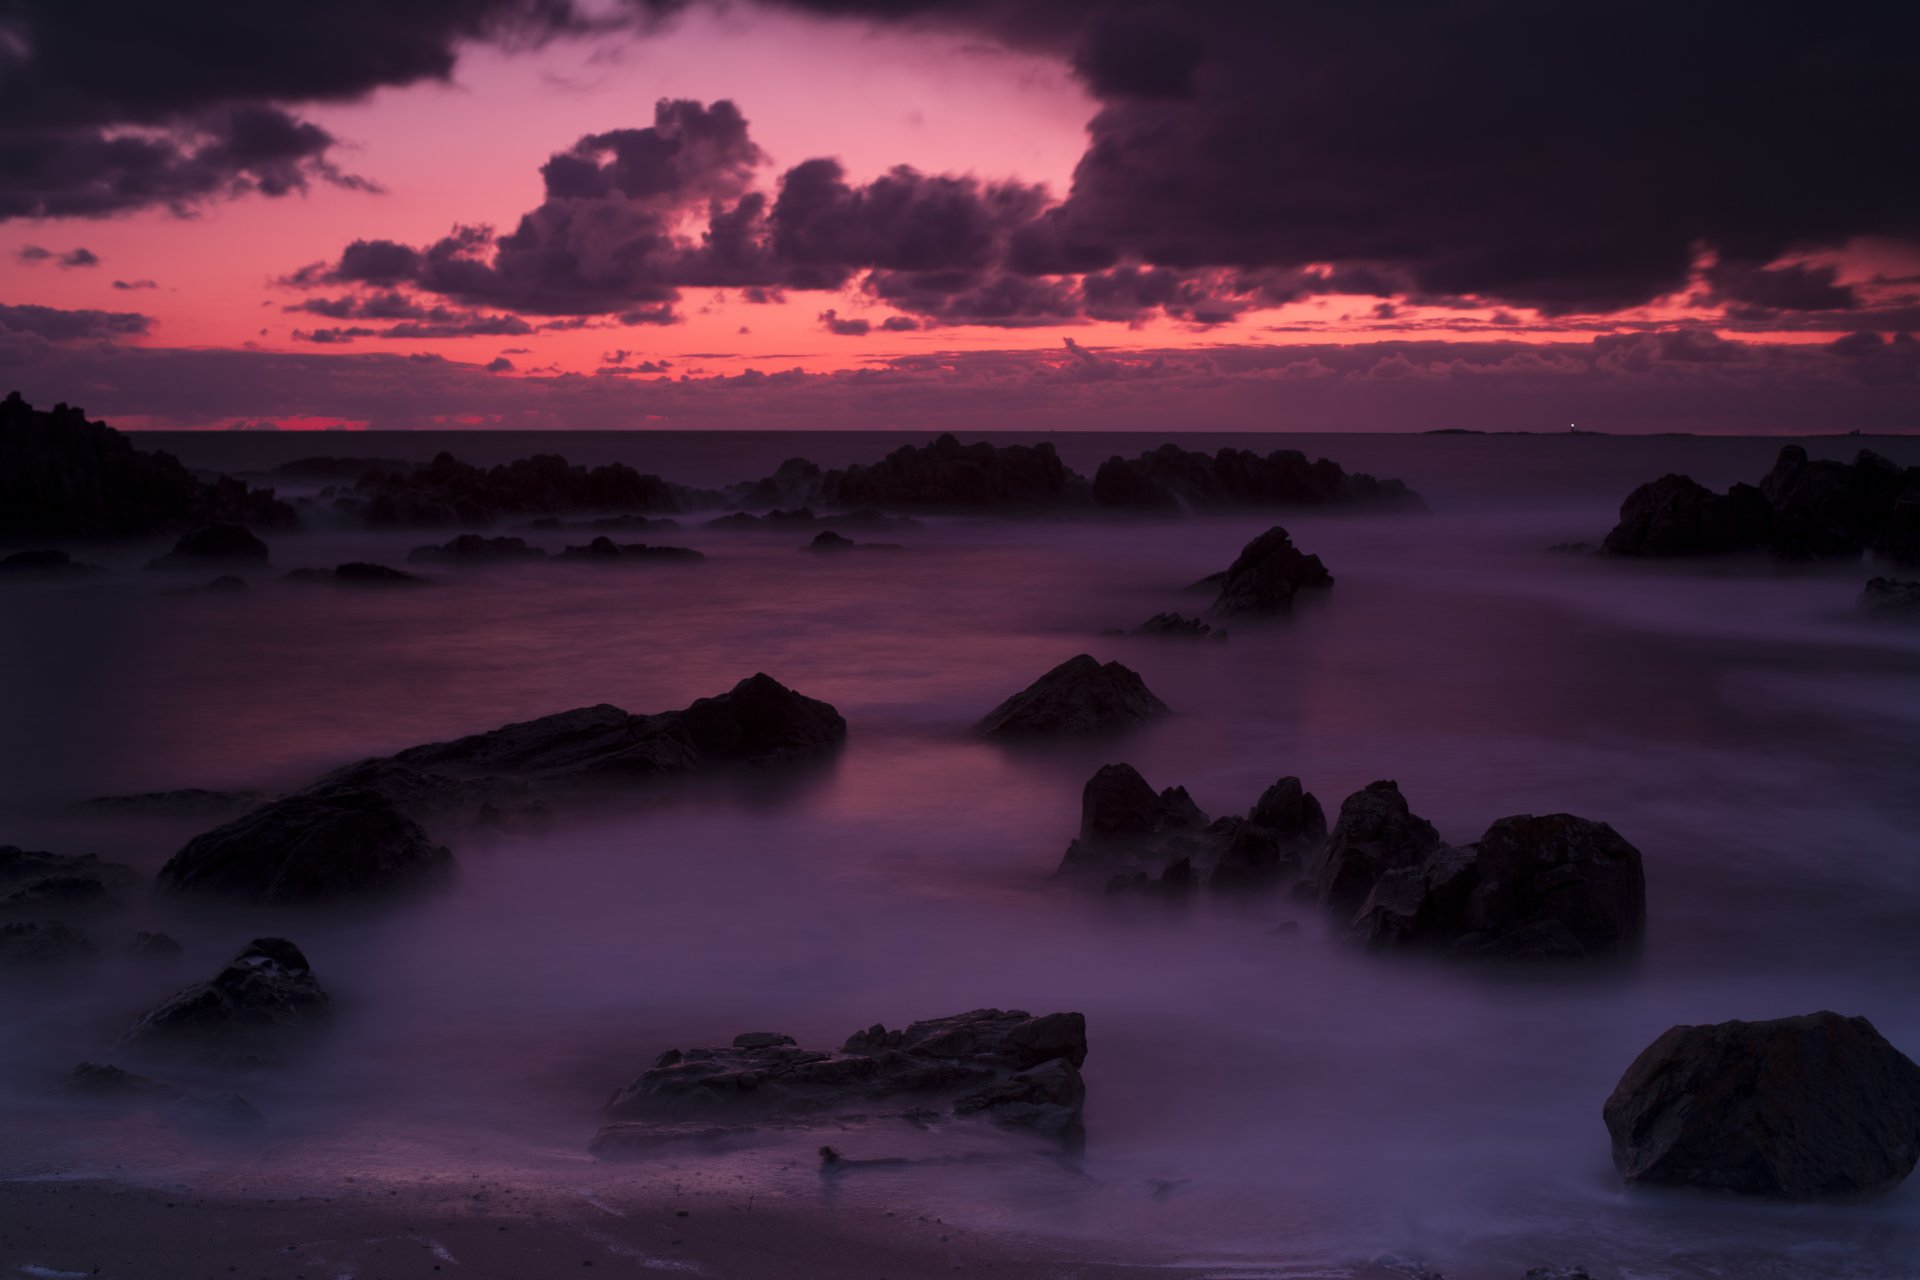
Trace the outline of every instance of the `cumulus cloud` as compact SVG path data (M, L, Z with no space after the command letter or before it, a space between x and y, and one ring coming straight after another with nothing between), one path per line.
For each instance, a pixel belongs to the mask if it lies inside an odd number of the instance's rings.
M149 332L153 322L151 317L136 313L123 313L86 309L69 310L37 305L15 305L0 303L0 330L15 335L31 335L49 342L104 341L143 336Z

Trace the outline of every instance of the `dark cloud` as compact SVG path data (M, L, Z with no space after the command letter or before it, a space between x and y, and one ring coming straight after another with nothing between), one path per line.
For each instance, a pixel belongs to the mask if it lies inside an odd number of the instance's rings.
M154 322L151 317L136 313L119 313L88 309L68 310L36 305L12 305L0 303L0 330L18 335L29 334L50 342L89 340L111 340L146 335Z
M1801 264L1772 268L1736 263L1719 263L1705 271L1705 281L1712 292L1711 301L1728 303L1738 318L1766 317L1782 311L1846 310L1856 307L1860 301L1852 287L1837 284L1837 268L1831 265L1816 266Z
M828 309L819 314L818 319L827 331L837 336L860 337L867 336L873 328L871 322L863 318L851 317L841 318L835 309Z
M99 257L85 247L78 247L60 256L58 265L63 268L81 268L97 266L100 262Z
M16 254L17 259L24 264L35 265L48 260L55 256L52 251L37 245L23 245Z
M498 356L487 363L484 367L487 373L495 373L512 372L515 367L512 361L504 356Z
M112 282L112 286L115 290L126 291L135 291L157 289L157 282L150 279L138 279L132 281L116 280Z

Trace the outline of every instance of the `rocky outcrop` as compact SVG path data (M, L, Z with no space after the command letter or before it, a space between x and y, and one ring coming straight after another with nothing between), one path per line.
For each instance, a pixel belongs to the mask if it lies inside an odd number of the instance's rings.
M609 1123L594 1140L593 1150L609 1157L646 1149L657 1126L719 1121L785 1125L829 1123L842 1116L910 1115L921 1120L976 1116L1004 1126L1071 1142L1079 1138L1085 1090L1079 1071L1088 1052L1084 1019L1078 1012L1035 1016L1019 1010L984 1009L889 1030L880 1024L851 1035L838 1051L805 1051L788 1035L761 1032L738 1035L731 1045L667 1051L644 1073L612 1097L604 1113Z
M1795 1201L1866 1198L1887 1192L1910 1174L1920 1154L1920 1067L1890 1044L1866 1019L1825 1012L1765 1021L1675 1026L1657 1038L1628 1068L1602 1109L1616 1168L1630 1185L1698 1188Z
M1197 617L1190 618L1175 612L1163 612L1153 616L1126 634L1143 637L1179 639L1206 639L1223 642L1228 636L1226 629L1216 627Z
M1382 779L1346 798L1324 847L1309 869L1306 877L1322 904L1347 913L1358 909L1376 885L1388 872L1419 867L1443 845L1434 825L1412 813L1396 782Z
M1058 874L1120 890L1179 892L1201 886L1233 890L1269 887L1298 876L1302 856L1319 847L1327 832L1319 802L1293 777L1282 778L1267 790L1246 817L1229 816L1211 822L1181 786L1156 793L1130 764L1103 765L1083 787L1081 829L1063 857Z
M210 483L197 478L168 453L137 451L127 437L99 422L89 422L80 408L59 404L50 411L36 411L15 392L0 403L0 542L79 537L132 537L168 533L212 522L241 522L269 528L293 527L298 521L293 509L268 490L250 490L239 481L223 477Z
M399 470L376 468L359 477L343 507L370 527L486 527L507 518L585 512L678 513L719 502L720 495L687 488L617 463L591 468L574 465L558 455L538 455L489 468L474 467L443 451L427 464Z
M138 931L127 949L129 954L156 960L165 960L180 956L183 949L178 941L165 932Z
M1459 848L1439 847L1419 865L1388 870L1380 877L1357 913L1353 927L1356 938L1376 949L1424 947L1462 956L1495 959L1573 959L1617 953L1637 947L1645 931L1645 884L1641 853L1606 824L1564 814L1511 816L1495 822L1477 843Z
M1857 604L1862 611L1881 616L1908 618L1920 618L1920 581L1902 581L1886 577L1876 577L1867 582Z
M64 963L87 957L93 953L93 943L83 931L61 921L13 921L0 924L0 970Z
M20 550L0 558L0 580L13 580L39 578L82 578L108 573L104 566L76 560L64 549Z
M250 943L210 980L187 987L138 1019L120 1040L129 1049L152 1052L175 1052L228 1065L255 1065L280 1061L331 1020L331 1002L299 948L283 938L259 938Z
M677 531L682 527L679 521L666 517L652 517L630 514L574 520L567 520L556 517L544 517L516 524L513 528L534 531L556 531L587 530L613 532L664 531Z
M1091 492L1085 479L1065 467L1052 444L996 446L983 442L963 446L952 434L943 434L926 446L902 446L872 465L857 465L823 474L817 484L818 500L829 506L979 510L1055 509L1089 506Z
M414 587L430 585L430 580L392 567L368 562L347 562L332 568L304 568L291 571L285 575L285 581L310 585L332 585L352 587Z
M564 561L603 564L653 562L676 563L694 563L704 560L704 554L691 548L640 543L618 544L608 537L599 535L587 546L566 546L558 558Z
M973 727L977 735L1001 739L1096 736L1120 733L1169 713L1169 707L1151 692L1137 673L1115 661L1103 665L1089 655L1082 653L1056 667L994 708Z
M1324 458L1311 462L1297 450L1278 450L1266 455L1226 447L1211 456L1167 443L1132 460L1113 456L1098 469L1091 488L1095 504L1110 510L1161 512L1229 510L1281 506L1369 507L1388 510L1425 511L1427 506L1401 481L1345 472L1338 464Z
M834 553L852 551L899 551L905 549L901 544L889 543L861 543L848 538L832 530L823 530L803 549L817 553Z
M220 791L197 788L101 797L82 801L79 807L91 811L110 814L188 816L222 813L257 805L267 798L263 793L251 791Z
M134 884L137 878L131 867L103 861L95 855L64 855L0 845L0 910L15 912L30 910L59 913L64 909L114 905L117 901L116 893Z
M420 825L401 812L390 797L374 789L337 785L317 788L272 802L190 840L160 869L158 885L168 891L232 895L270 902L320 901L385 893L421 885L444 873L451 865L450 851L434 843Z
M1218 578L1218 594L1210 612L1222 617L1274 615L1289 612L1300 591L1330 587L1334 580L1317 556L1305 554L1295 547L1285 529L1276 526L1248 543L1230 567Z
M1877 551L1903 564L1920 564L1920 467L1901 468L1871 451L1861 451L1852 463L1810 459L1804 447L1788 444L1758 487L1736 483L1725 495L1716 494L1682 475L1669 475L1636 489L1622 505L1620 523L1607 536L1602 551L1614 556L1683 556L1763 549L1786 558L1845 556Z
M494 563L546 558L546 552L517 537L489 537L466 532L443 544L417 547L408 553L409 563L426 563L464 565Z
M202 570L216 566L239 568L266 567L269 556L268 545L242 525L226 523L199 526L182 535L171 552L151 561L147 568L159 570L173 569Z
M790 510L773 509L758 515L742 511L705 521L704 528L719 531L744 532L789 531L818 529L831 524L835 529L848 528L859 532L894 531L924 528L920 521L904 516L890 516L870 508L831 514L816 513L812 508L803 506Z

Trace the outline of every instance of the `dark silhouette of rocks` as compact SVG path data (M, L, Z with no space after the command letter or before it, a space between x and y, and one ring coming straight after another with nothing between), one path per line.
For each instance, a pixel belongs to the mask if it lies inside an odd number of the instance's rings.
M1791 1201L1860 1199L1883 1194L1910 1174L1920 1153L1920 1067L1886 1041L1867 1019L1822 1012L1773 1020L1673 1027L1653 1042L1628 1068L1602 1109L1616 1167L1630 1185L1700 1188Z
M263 793L248 791L221 791L196 788L93 798L82 802L80 808L98 812L134 815L174 815L185 816L221 813L255 805L267 798Z
M1509 816L1494 823L1477 843L1460 848L1440 847L1419 866L1395 868L1382 875L1357 913L1353 927L1356 938L1376 949L1421 947L1443 950L1459 956L1495 959L1572 959L1621 952L1637 947L1645 931L1645 882L1640 852L1607 825L1567 814Z
M131 1103L174 1101L183 1096L183 1091L175 1086L128 1071L115 1065L89 1062L79 1063L62 1083L61 1091L70 1096L96 1102Z
M746 532L817 529L825 524L862 531L892 531L924 528L920 521L904 516L890 516L870 508L831 514L816 513L811 507L802 506L791 510L769 510L759 515L741 511L706 521L705 528L721 531Z
M484 564L546 558L547 554L542 548L536 547L517 537L490 537L473 533L464 533L443 544L417 547L408 553L409 563L466 564Z
M147 568L159 570L174 569L199 570L214 566L265 567L270 559L267 544L242 525L226 523L199 526L190 530L179 539L172 551L151 561Z
M1394 870L1419 867L1443 845L1433 825L1413 813L1394 781L1382 779L1346 798L1326 843L1305 876L1323 905L1347 912L1356 911L1383 876Z
M347 562L332 568L304 568L290 571L283 580L303 584L327 584L352 587L414 587L430 585L430 580L411 573L388 566L366 562Z
M1248 543L1228 569L1217 578L1218 594L1210 612L1221 617L1274 615L1290 611L1297 595L1303 590L1331 587L1333 579L1317 556L1305 554L1295 547L1285 529L1275 526Z
M679 521L666 517L652 517L633 514L624 514L575 520L567 520L557 517L544 517L516 524L513 528L531 531L556 531L583 530L631 532L640 531L677 531L682 527Z
M0 541L85 537L133 537L172 532L211 522L242 522L268 528L290 528L298 523L293 508L275 498L272 490L254 490L227 476L208 482L196 477L169 453L137 451L127 437L99 422L89 422L81 409L60 403L50 411L37 411L15 392L0 402Z
M117 905L116 890L122 890L137 882L136 872L122 864L106 862L93 855L64 855L0 845L0 908L12 912L26 910L59 912L65 909Z
M1887 577L1875 577L1867 582L1858 601L1859 609L1873 614L1909 618L1920 618L1920 581L1902 581Z
M690 548L639 543L617 544L610 537L598 536L587 546L567 546L558 558L564 561L592 563L696 563L705 559L703 553Z
M202 590L209 592L226 594L243 593L251 590L250 584L243 578L232 575L221 575L209 581Z
M183 950L179 942L164 932L138 931L127 949L129 954L147 957L151 959L169 959L179 956Z
M982 1009L890 1030L880 1025L853 1034L837 1051L804 1051L790 1036L763 1032L742 1034L731 1045L665 1051L651 1068L613 1096L604 1112L609 1123L595 1138L592 1150L607 1157L652 1150L660 1127L715 1120L780 1125L834 1123L839 1116L980 1117L1005 1127L1035 1132L1070 1143L1080 1139L1085 1088L1080 1073L1087 1051L1084 1017L1076 1012L1035 1016L1019 1010Z
M1112 890L1137 889L1176 893L1203 885L1218 889L1266 888L1297 876L1303 855L1319 847L1327 832L1320 803L1293 777L1282 778L1267 790L1246 817L1229 816L1210 822L1182 787L1155 792L1130 764L1104 765L1083 787L1081 829L1061 861L1058 874L1102 883Z
M1095 504L1110 510L1165 512L1224 510L1282 506L1372 507L1392 510L1426 511L1426 504L1401 481L1347 472L1328 458L1311 462L1296 450L1278 450L1266 455L1225 447L1212 456L1167 443L1132 460L1114 456L1100 466L1091 485Z
M160 1108L173 1120L197 1127L229 1131L258 1129L266 1123L260 1112L244 1098L232 1092L190 1092L168 1083L130 1072L115 1065L82 1061L64 1080L61 1091L67 1098L97 1108L120 1110Z
M832 530L821 531L804 549L818 553L834 553L854 551L904 551L903 545L890 543L859 543Z
M1586 556L1597 555L1601 549L1593 543L1581 541L1574 541L1554 544L1547 547L1546 551L1552 554Z
M942 434L927 446L901 446L877 462L823 473L818 482L818 500L828 506L855 507L991 510L1044 509L1087 507L1092 500L1087 480L1065 467L1052 444L996 446L983 442L963 446L952 434Z
M271 902L319 901L386 893L422 884L447 870L452 856L379 790L334 786L307 791L272 802L190 840L160 869L158 886L171 891L230 895Z
M474 467L443 451L427 464L399 469L376 468L357 478L352 493L336 502L370 527L486 527L508 518L586 512L681 513L701 505L716 505L722 495L691 489L616 463L591 468L568 463L562 456L542 454L487 468Z
M93 955L93 943L83 931L64 922L57 921L16 921L0 923L0 969L24 968L67 963Z
M153 1053L176 1052L227 1065L266 1065L284 1058L331 1020L331 1002L299 948L284 938L256 938L209 980L187 987L139 1018L122 1037L121 1045Z
M404 460L386 458L320 455L291 460L274 466L268 474L293 480L314 481L320 480L353 481L370 472L404 473L421 464Z
M109 572L104 566L75 560L68 551L57 549L36 549L16 552L0 558L0 578L67 578L95 576Z
M1163 612L1155 615L1125 634L1142 637L1181 639L1206 639L1223 642L1229 636L1225 628L1217 628L1198 617L1190 618L1175 612Z
M1902 468L1873 452L1862 450L1852 463L1810 460L1804 447L1788 444L1757 487L1737 483L1726 495L1717 495L1684 476L1670 475L1637 488L1622 505L1620 523L1607 535L1602 551L1615 556L1686 556L1763 549L1785 558L1816 558L1880 552L1903 564L1920 564L1920 467Z
M1122 732L1169 713L1169 707L1151 692L1137 673L1115 661L1103 665L1089 655L1081 653L1056 667L994 708L973 727L976 734L1000 739L1097 736Z

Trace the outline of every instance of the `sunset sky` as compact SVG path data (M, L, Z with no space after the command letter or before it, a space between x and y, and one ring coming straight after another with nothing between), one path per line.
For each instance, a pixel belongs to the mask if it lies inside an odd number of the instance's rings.
M131 426L1098 428L1296 430L1530 429L1790 431L1920 429L1920 119L1915 20L1906 7L1481 3L1457 5L801 0L778 4L515 0L158 7L121 0L30 0L0 7L0 383Z

